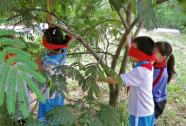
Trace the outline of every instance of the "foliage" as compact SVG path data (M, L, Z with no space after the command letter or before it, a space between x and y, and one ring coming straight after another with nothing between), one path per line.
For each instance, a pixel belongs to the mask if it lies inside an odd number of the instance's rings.
M19 39L13 38L18 34L13 30L1 29L0 32L0 44L1 48L0 53L0 77L1 75L0 84L0 91L1 89L0 96L0 105L3 105L6 98L6 102L8 113L11 114L15 114L17 109L21 108L20 112L21 110L20 116L21 114L23 118L28 117L29 113L28 111L28 107L27 94L26 96L27 90L28 92L27 86L33 91L42 102L46 101L45 100L38 88L36 82L40 82L43 83L45 82L45 78L38 72L37 71L37 65L32 61L31 60L31 55L26 52L22 51L22 48L26 47L25 46L25 42ZM13 55L11 58L9 56Z
M156 15L154 9L154 5L155 1L153 0L137 0L139 1L133 0L109 0L111 5L111 8L112 6L114 10L118 13L123 13L120 15L124 16L125 15L123 15L126 10L127 12L127 6L130 5L132 9L132 13L142 21L140 22L144 22L143 25L144 23L144 28L146 28L148 30L152 29L157 27L157 20ZM127 20L126 17L125 18L125 20Z
M72 126L76 125L91 126L116 126L114 125L121 126L125 126L122 124L126 124L128 120L124 120L121 113L118 108L114 108L110 106L100 104L96 106L99 108L86 107L86 103L82 104L83 103L77 103L73 105L67 105L64 107L60 107L56 108L48 113L49 122L47 122L51 125L55 125Z
M139 21L143 22L145 29L151 29L158 26L156 16L154 9L158 6L155 3L156 0L131 0L65 0L55 0L52 7L47 10L47 2L43 0L18 0L2 0L2 2L7 4L0 4L1 17L8 17L8 24L13 25L23 24L31 28L40 23L45 23L50 9L57 20L57 22L68 29L72 30L74 33L82 36L90 46L109 67L113 59L121 37L124 33L123 23L118 15L120 12L125 21L127 20L126 14L127 10L127 7L131 6L132 14L132 21L138 17L139 17ZM107 66L103 67L100 66L99 61L96 62L91 53L77 41L70 43L68 52L70 53L68 57L70 65L61 66L57 69L61 71L62 75L52 77L48 79L48 84L51 79L52 85L51 93L56 91L65 97L68 96L67 88L69 83L68 80L76 80L83 91L84 96L77 101L70 103L67 98L67 102L71 105L66 105L62 108L56 108L48 113L49 125L73 125L96 126L111 126L115 125L122 126L127 125L128 120L126 116L126 102L123 103L116 108L100 103L99 98L101 89L97 80L104 80L106 76L105 71L115 78L117 78L120 88L122 84L120 77L117 74L119 70L113 70ZM26 115L27 103L23 86L23 80L38 96L42 100L43 98L38 91L35 83L44 82L44 80L36 70L37 66L31 60L32 56L42 55L43 51L43 47L41 46L40 37L35 43L35 39L28 43L20 42L20 39L11 39L4 36L0 38L0 42L3 43L2 50L0 54L0 58L4 67L3 72L4 76L0 84L6 84L3 82L7 82L7 87L10 91L10 93L5 92L6 94L4 99L6 101L9 113L13 113L15 110L13 105L18 101L22 107L20 108L24 115ZM30 115L26 125L46 125L39 122L34 115ZM3 29L0 33L1 35L13 35L17 34L16 31ZM13 57L8 60L4 61L4 56L8 53L16 53L16 57ZM18 87L20 91L14 96L15 92L14 87ZM162 4L162 8L165 13L166 9L165 8ZM31 52L31 56L23 50ZM162 11L157 13L159 17L161 15ZM162 18L160 26L164 19ZM12 65L15 61L17 64ZM9 119L8 114L6 119ZM121 52L124 51L123 47ZM18 71L19 75L15 72ZM116 14L113 10L117 12ZM111 4L112 10L110 7Z
M157 28L158 21L156 17L156 14L154 9L153 0L139 0L137 5L137 9L138 17L141 18L139 19L143 21L144 27L148 30L155 28Z
M184 11L182 7L184 7L184 1L182 1L179 5L177 0L170 0L170 2L167 2L163 4L158 6L156 12L157 10L157 17L159 22L159 26L162 27L174 28L175 29L184 30L185 26L186 17Z

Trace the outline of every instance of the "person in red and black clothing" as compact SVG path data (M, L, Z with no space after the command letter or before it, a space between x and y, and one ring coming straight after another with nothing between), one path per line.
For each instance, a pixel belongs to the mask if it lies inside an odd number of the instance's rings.
M155 122L155 126L157 126L158 122L158 117L163 113L167 100L167 85L170 81L175 73L174 66L175 66L175 62L174 57L172 53L172 49L171 45L167 42L157 42L156 44L155 42L155 47L154 51L156 59L156 61L154 64L153 89L153 97L155 105L155 116L156 120Z

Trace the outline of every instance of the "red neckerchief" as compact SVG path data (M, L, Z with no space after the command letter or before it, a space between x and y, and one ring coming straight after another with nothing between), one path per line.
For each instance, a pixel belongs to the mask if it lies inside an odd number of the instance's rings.
M163 67L164 69L167 65L167 63L165 59L162 63L154 63L154 68L156 69L160 69L159 75L158 75L156 79L154 79L153 84L153 88L162 77L164 71Z
M151 71L153 67L154 66L150 63L146 63L148 64L143 64L142 67L144 67Z
M159 68L163 68L167 66L167 64L166 60L162 61L164 62L158 63L155 62L153 66L155 66L153 67L158 69Z

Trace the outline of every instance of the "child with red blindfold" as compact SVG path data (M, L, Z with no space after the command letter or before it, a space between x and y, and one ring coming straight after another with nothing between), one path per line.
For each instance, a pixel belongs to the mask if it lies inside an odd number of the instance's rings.
M175 63L174 57L172 53L172 49L171 45L167 42L158 42L154 44L156 45L155 46L154 53L155 53L156 61L154 64L154 72L153 91L153 95L155 106L155 119L156 117L155 125L157 126L158 122L158 117L162 114L165 107L167 96L167 85L170 81L175 73L174 67Z
M135 63L134 69L131 72L122 74L120 75L125 85L125 86L129 87L128 105L128 109L130 114L130 118L129 120L130 126L153 126L154 122L154 104L152 92L153 74L153 67L152 63L154 62L154 56L153 52L154 48L154 42L150 37L144 36L140 36L142 37L137 37L132 40L131 47L128 54L133 62ZM117 82L110 77L106 79L107 82L111 84L116 84L114 83Z
M37 59L37 61L40 65L40 70L44 71L48 73L49 77L54 75L55 76L61 75L62 73L56 69L56 68L65 64L66 60L67 51L67 47L69 42L73 37L69 35L63 36L63 34L58 27L51 27L45 31L42 40L42 42L44 46L47 50L47 52L42 62L41 61ZM47 99L45 103L46 104L39 102L39 108L38 117L40 121L42 121L47 122L46 115L47 112L59 106L64 106L64 100L62 96L57 92L55 92L52 94L50 94L50 88L46 88L46 86L43 90L45 95Z

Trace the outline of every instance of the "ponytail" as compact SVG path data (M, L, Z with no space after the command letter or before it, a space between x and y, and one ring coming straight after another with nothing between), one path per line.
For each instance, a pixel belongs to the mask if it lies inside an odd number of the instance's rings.
M167 62L167 66L168 78L168 83L169 83L175 73L176 73L175 70L174 65L175 67L175 59L173 54L171 55L170 56Z

